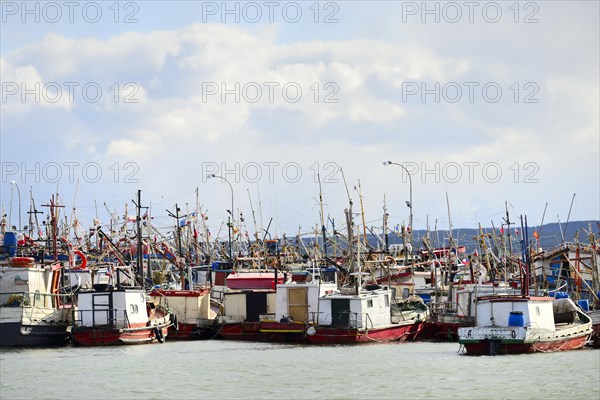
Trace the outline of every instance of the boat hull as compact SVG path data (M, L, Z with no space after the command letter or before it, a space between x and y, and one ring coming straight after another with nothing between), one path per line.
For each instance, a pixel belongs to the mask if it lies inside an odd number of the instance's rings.
M70 339L70 335L67 330L67 326L47 325L24 325L19 322L4 322L0 324L0 347L17 347L40 346L59 346L66 345Z
M582 348L587 342L589 335L583 335L581 336L555 340L551 341L541 341L527 342L523 340L508 340L494 339L474 340L470 341L466 340L461 340L461 344L465 347L467 354L474 355L493 355L516 354L520 354L538 352L552 352L574 350Z
M315 333L312 335L308 335L308 341L312 344L351 344L373 342L385 342L414 340L423 326L423 321L415 321L414 323L401 325L394 325L385 327L366 330L353 328L347 328L325 327L321 326L315 327Z
M220 334L223 339L230 340L267 342L286 343L307 343L306 328L306 323L288 323L268 322L262 321L260 322L251 322L229 323L222 325Z
M200 329L197 324L179 323L177 327L173 326L169 327L169 335L168 333L169 340L194 340L202 338L202 333Z
M88 328L84 327L80 328L74 328L72 332L73 340L78 344L84 346L105 346L129 344L143 344L157 342L162 342L168 334L168 325L160 327L153 326L151 327L138 327L118 329L105 329L98 327Z
M421 340L428 340L439 341L456 342L458 339L458 329L467 325L463 324L457 323L451 323L436 321L426 321L423 328L419 334L418 339Z

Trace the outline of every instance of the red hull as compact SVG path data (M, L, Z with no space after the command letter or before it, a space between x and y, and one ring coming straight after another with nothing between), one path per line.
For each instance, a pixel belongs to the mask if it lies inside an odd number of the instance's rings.
M153 327L145 329L134 328L130 329L116 329L78 328L72 331L73 338L77 344L85 346L103 346L129 344L142 344L155 342L160 340L156 335L156 328ZM162 341L168 335L168 328L166 327L161 329L162 335Z
M170 340L192 340L200 338L200 332L198 327L196 324L192 324L178 323L177 328L174 326L169 327L168 336Z
M467 326L462 324L456 323L450 323L427 321L419 334L418 340L423 340L447 341L456 342L458 339L458 328L462 327Z
M384 328L374 329L366 331L357 329L316 327L316 334L307 337L310 344L350 344L370 342L385 342L414 340L423 326L423 322L417 320L415 323L407 325L396 325Z
M502 343L495 343L495 341L483 340L477 342L464 344L467 354L474 355L516 354L536 352L551 352L575 350L583 347L587 341L588 336L581 336L573 338L548 342L543 342L525 343L517 341Z
M254 322L243 322L223 325L221 331L221 338L229 340L251 341L266 342L299 343L306 343L305 324L301 323Z

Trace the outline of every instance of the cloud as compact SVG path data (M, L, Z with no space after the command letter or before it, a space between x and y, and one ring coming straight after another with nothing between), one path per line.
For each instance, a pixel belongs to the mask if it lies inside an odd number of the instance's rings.
M114 34L104 38L51 33L32 43L2 55L0 65L3 81L23 82L27 85L78 82L74 102L65 97L56 103L21 102L17 95L3 105L2 154L13 148L18 157L36 159L43 157L98 160L105 168L116 162L137 162L139 183L152 196L166 196L169 200L184 201L173 194L164 194L165 182L180 192L201 184L210 209L220 207L220 190L201 181L202 163L215 162L221 168L234 168L235 163L260 163L266 175L265 162L299 163L303 179L293 184L281 178L259 182L272 210L296 225L295 211L307 218L314 213L315 170L328 174L324 164L342 166L351 186L360 178L369 201L367 214L380 215L383 192L398 205L406 196L406 183L396 181L398 174L382 168L382 159L413 162L431 168L436 163L499 162L506 179L494 185L484 180L453 182L428 176L415 178L415 202L420 210L415 220L423 223L428 209L444 210L443 193L447 189L464 208L491 209L498 199L538 190L537 197L554 196L557 181L566 181L579 188L587 188L588 182L597 182L597 173L584 166L586 160L598 159L598 90L597 57L580 62L589 66L572 68L570 44L557 41L558 50L547 44L527 48L523 29L512 25L486 26L476 38L470 25L400 26L395 19L378 14L380 37L360 38L352 23L331 27L331 37L305 39L300 28L294 36L282 26L270 25L264 30L243 25L192 23ZM424 83L431 90L435 83L462 82L495 82L504 89L499 102L484 101L479 90L473 103L465 95L455 103L419 93L405 101L404 82ZM539 176L547 180L536 186L514 186L509 166L531 161L540 164ZM326 185L330 213L339 213L347 204L345 189L340 180ZM528 27L536 41L552 42L553 26ZM86 84L101 88L102 96L95 102L81 92ZM529 81L537 84L536 103L523 103ZM236 186L236 198L246 198L244 189L256 187L242 178ZM583 42L588 53L598 55L593 38ZM24 136L45 143L25 150ZM575 27L568 37L579 38L588 33ZM405 208L396 207L397 218L404 218ZM115 192L132 190L116 185ZM520 98L514 101L517 86ZM355 22L362 24L360 12Z

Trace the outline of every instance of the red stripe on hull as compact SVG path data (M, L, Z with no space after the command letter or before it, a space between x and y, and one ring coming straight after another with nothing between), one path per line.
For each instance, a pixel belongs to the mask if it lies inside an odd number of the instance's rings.
M419 332L423 324L422 322L418 322L408 325L394 326L366 331L357 329L316 327L316 334L307 337L310 344L349 344L369 342L385 342L413 340Z
M535 352L551 352L575 350L583 347L587 341L588 336L580 336L575 338L545 342L539 342L527 343L519 342L501 343L497 344L489 340L484 340L474 343L465 343L464 345L468 354L473 355L515 354L519 354Z

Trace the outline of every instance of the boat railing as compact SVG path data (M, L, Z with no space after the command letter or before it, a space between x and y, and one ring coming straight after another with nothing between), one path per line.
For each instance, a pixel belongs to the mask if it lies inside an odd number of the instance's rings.
M319 314L323 314L323 312L319 312L319 311L314 312L310 311L312 312L308 312L309 318L307 322L309 323L316 324L319 322Z
M73 296L69 294L55 294L35 292L6 292L0 294L0 307L28 307L51 308L56 308L62 305L71 304L73 299Z
M94 309L92 310L74 310L74 318L73 316L74 325L78 327L106 327L110 329L118 329L125 328L129 325L127 312L123 309Z
M432 316L440 316L445 315L449 313L456 313L460 310L464 316L468 314L462 308L459 303L455 302L430 302L429 306L430 312Z
M349 312L349 327L357 329L371 329L374 327L373 322L370 317L368 313Z

